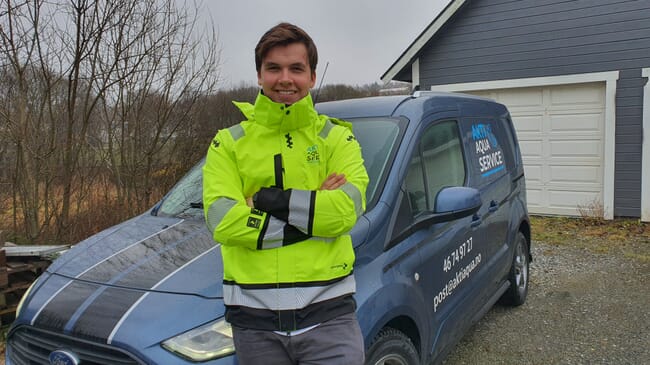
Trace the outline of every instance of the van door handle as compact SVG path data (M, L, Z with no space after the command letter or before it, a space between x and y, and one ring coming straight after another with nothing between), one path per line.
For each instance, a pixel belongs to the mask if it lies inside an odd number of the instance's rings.
M489 209L488 207L489 212L494 212L498 210L499 209L499 205L496 201L492 200L490 203Z
M476 214L474 214L472 218L471 227L476 227L482 224L482 219L480 215Z

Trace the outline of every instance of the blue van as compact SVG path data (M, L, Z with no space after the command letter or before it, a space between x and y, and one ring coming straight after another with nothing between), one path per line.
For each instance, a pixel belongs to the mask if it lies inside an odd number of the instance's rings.
M524 170L515 132L507 108L491 100L456 94L418 92L408 96L391 96L322 103L317 106L321 113L351 121L362 150L370 180L367 192L367 210L351 233L356 252L357 314L365 340L367 364L439 364L467 330L499 300L510 305L522 305L527 296L531 237L526 205ZM82 241L58 259L38 279L23 297L7 338L6 365L49 364L236 364L230 326L223 320L222 270L219 244L214 243L204 224L202 205L200 162L151 210Z

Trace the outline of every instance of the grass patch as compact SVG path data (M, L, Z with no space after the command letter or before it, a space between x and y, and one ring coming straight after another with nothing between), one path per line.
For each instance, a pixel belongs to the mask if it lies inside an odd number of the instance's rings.
M587 249L599 253L621 252L627 257L646 262L650 262L650 223L642 222L638 219L626 218L619 218L612 220L586 217L580 218L545 216L530 216L531 223L532 239L554 245L569 245Z

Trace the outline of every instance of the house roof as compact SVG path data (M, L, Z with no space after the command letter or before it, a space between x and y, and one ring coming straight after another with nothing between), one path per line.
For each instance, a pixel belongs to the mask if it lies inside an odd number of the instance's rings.
M427 43L442 27L458 10L467 0L450 0L449 4L445 8L425 29L407 48L402 54L381 77L383 82L387 83L394 79L398 74L406 68L409 67L416 58L420 51Z

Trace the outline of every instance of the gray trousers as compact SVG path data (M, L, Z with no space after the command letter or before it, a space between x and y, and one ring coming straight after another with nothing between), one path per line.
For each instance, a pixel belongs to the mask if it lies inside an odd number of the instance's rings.
M233 325L233 337L239 365L363 365L364 359L364 346L363 339L355 313L349 313L323 323L307 332L293 336L285 336L269 331L240 328Z

